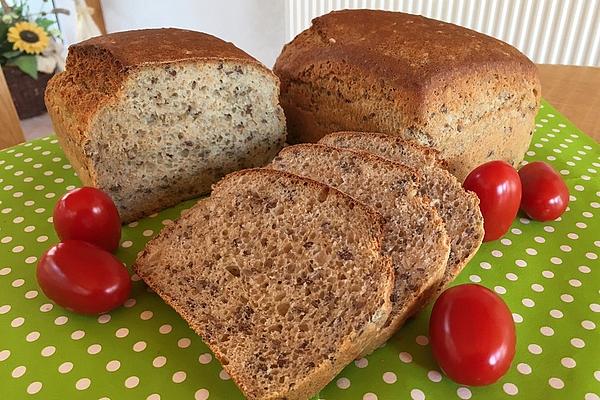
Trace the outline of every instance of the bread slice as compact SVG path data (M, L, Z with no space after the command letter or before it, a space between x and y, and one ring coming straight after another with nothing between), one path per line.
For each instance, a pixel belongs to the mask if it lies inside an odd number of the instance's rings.
M244 168L261 166L270 161L283 145L286 137L285 119L278 102L279 84L277 77L262 64L232 44L207 34L179 29L149 29L114 33L93 38L70 47L65 71L52 78L47 87L45 99L60 144L84 185L99 187L113 198L124 223L135 220L190 198L210 192L211 185L227 173Z
M416 194L416 184L419 180L418 174L413 170L365 152L359 152L312 144L285 147L273 160L269 167L318 180L346 193L380 212L386 220L382 251L392 257L396 278L395 288L392 297L392 312L386 326L363 353L368 354L386 341L394 334L407 318L420 308L437 288L444 273L449 252L448 238L442 221L433 207Z
M456 178L446 170L440 167L444 165L439 159L437 151L399 138L379 133L349 132L336 132L328 135L321 139L320 143L336 147L363 150L416 169L422 173L422 179L419 193L430 198L432 204L444 221L450 241L450 254L445 274L439 290L443 289L458 275L480 247L484 235L483 220L479 207L479 199L474 193L464 190Z
M215 186L213 195L194 206L174 224L164 229L139 255L134 268L147 284L175 309L204 340L248 399L307 399L316 393L361 352L385 323L391 308L390 299L394 278L390 260L381 254L382 217L354 199L322 184L278 171L253 169L231 174Z

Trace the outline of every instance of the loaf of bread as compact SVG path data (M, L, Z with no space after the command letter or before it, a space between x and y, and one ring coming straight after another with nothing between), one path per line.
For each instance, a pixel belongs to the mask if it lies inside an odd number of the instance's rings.
M529 145L540 100L540 84L535 65L516 49L501 41L459 26L405 13L368 10L346 10L331 13L315 19L311 27L285 46L273 69L281 81L281 102L287 118L290 143L316 142L326 134L342 130L386 133L406 138L437 149L460 181L476 166L488 160L505 160L516 166L522 159Z
M450 253L445 273L437 292L439 292L452 282L476 253L482 242L484 234L483 223L483 218L479 208L479 198L473 193L465 190L453 175L444 169L435 150L393 136L376 133L350 132L338 132L327 135L321 139L319 143L331 146L367 151L390 160L413 168L420 172L422 177L418 193L429 198L443 220L450 240Z
M112 197L124 222L134 220L187 199L209 192L211 185L228 172L267 163L285 143L285 123L283 113L278 103L279 83L275 75L264 66L232 44L203 33L177 29L151 29L116 33L87 40L70 47L65 71L57 75L49 82L46 92L46 104L61 146L84 184L102 189Z
M150 242L138 257L134 268L147 284L178 312L203 339L248 399L308 399L329 382L348 363L355 359L385 323L391 310L390 297L395 283L390 258L382 255L383 218L369 208L339 191L314 181L277 171L254 169L231 174L215 186L212 197L202 200Z
M401 327L405 320L424 305L438 289L446 268L449 254L449 241L443 222L433 207L416 193L416 189L421 177L413 170L368 153L313 144L302 144L284 148L274 159L269 167L317 180L341 191L371 207L382 215L385 221L383 242L382 246L384 254L391 256L396 276L394 291L392 295L392 311L384 328L363 351L363 355L368 354L383 344Z

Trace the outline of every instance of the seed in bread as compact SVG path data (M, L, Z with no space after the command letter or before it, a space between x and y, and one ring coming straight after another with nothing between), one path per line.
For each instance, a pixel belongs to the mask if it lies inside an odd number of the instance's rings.
M254 169L231 174L215 186L212 196L199 202L174 224L164 229L139 255L134 268L143 280L182 316L212 350L248 399L306 399L315 394L361 352L385 323L391 308L390 299L394 278L390 260L381 254L382 217L354 199L320 183L278 171Z
M415 171L372 154L314 144L305 144L287 147L282 150L269 166L274 169L281 170L317 180L344 192L381 213L385 220L383 247L384 253L391 256L395 271L396 280L392 300L392 312L386 325L362 354L368 354L387 341L400 327L406 319L423 306L427 302L438 287L445 271L449 253L448 237L443 222L433 207L416 193L419 176Z

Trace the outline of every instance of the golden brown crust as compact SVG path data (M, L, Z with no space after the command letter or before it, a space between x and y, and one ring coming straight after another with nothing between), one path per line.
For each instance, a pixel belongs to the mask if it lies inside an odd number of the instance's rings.
M93 38L76 44L70 47L69 52L80 52L84 54L89 51L106 51L122 68L137 67L152 64L156 64L213 59L228 60L247 60L259 64L258 61L231 43L205 33L188 30L172 28L165 28L161 29L149 29L118 32ZM78 60L72 56L67 62L67 68L76 66Z
M535 65L514 47L494 38L456 25L410 14L377 10L341 10L313 19L311 28L286 45L275 66L275 72L282 77L292 77L303 73L308 65L315 65L324 63L343 64L384 80L387 85L419 97L443 84L445 80L453 76L491 70L515 72L527 79L533 79L537 74Z

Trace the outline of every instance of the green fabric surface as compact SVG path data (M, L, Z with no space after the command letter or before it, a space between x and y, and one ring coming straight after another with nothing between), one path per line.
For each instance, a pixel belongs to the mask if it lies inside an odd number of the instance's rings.
M461 387L443 375L432 358L427 337L429 308L407 323L389 343L370 356L353 362L320 393L321 399L479 399L532 398L586 400L600 399L600 261L600 230L598 217L600 204L600 146L544 102L537 119L537 130L525 160L544 160L560 171L571 192L570 209L556 221L541 223L519 216L504 239L484 244L454 284L477 282L499 293L514 314L517 332L517 351L511 369L498 383L485 387ZM197 335L187 327L184 321L134 275L132 295L125 306L99 317L79 316L56 306L43 295L35 280L35 268L41 253L58 241L51 222L52 208L60 196L80 183L54 137L44 137L0 152L0 399L36 398L41 399L241 399L242 395ZM160 230L165 221L175 219L194 202L190 201L124 227L121 246L117 254L129 266L146 242Z

